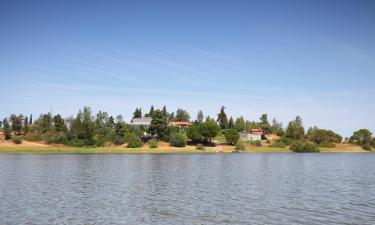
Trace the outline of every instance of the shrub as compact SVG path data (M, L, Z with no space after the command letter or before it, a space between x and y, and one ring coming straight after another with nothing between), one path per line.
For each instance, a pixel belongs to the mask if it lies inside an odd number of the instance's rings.
M235 150L239 151L240 150L245 150L245 146L242 142L238 141L235 146Z
M27 133L25 137L25 140L32 142L34 141L38 141L42 140L42 139L40 134L35 132L30 132L32 133Z
M71 140L68 144L71 146L76 147L81 147L85 146L85 142L83 140L79 139L75 139Z
M278 138L277 142L281 142L282 143L286 146L287 146L291 145L293 141L290 139L286 137L283 137L279 139Z
M121 145L125 143L125 138L121 136L117 135L118 136L115 136L113 140L113 144L117 145Z
M284 148L287 146L282 142L275 142L271 144L270 147L280 148Z
M128 143L127 147L130 148L138 148L143 146L143 142L142 141L136 134L132 133L128 136Z
M204 151L205 150L205 146L204 148L203 144L197 144L196 147L197 150L201 150Z
M260 140L255 140L257 141L251 141L250 144L254 146L261 147L262 145Z
M316 146L316 145L309 143L304 143L300 141L294 141L290 147L290 150L294 152L319 152L319 151Z
M228 142L232 145L233 145L238 142L239 138L239 134L237 130L233 128L231 128L225 132L225 138L227 142Z
M189 139L194 143L196 143L202 141L203 138L199 130L199 125L195 125L195 124L186 129L186 134Z
M61 132L54 133L50 132L49 132L42 135L42 140L46 142L48 144L53 144L51 143L60 144L66 144L68 143L68 139L65 133Z
M371 149L371 145L367 144L365 144L361 146L363 150L371 151L372 147Z
M333 143L329 142L325 143L321 143L317 145L318 147L327 148L334 148L337 146Z
M285 135L285 131L283 130L278 130L276 133L277 136L282 137Z
M11 139L14 144L21 144L22 142L22 137L18 136L12 136Z
M182 133L172 133L170 136L170 140L169 140L171 145L175 147L185 147L186 145L187 137Z
M158 148L158 144L157 140L153 139L149 140L148 143L149 148L152 148L150 149L154 148Z

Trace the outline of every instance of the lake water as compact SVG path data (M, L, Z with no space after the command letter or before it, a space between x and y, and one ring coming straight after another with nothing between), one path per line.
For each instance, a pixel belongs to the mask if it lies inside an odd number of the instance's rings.
M319 154L267 153L261 154L141 154L134 155L124 154L0 154L0 224L375 224L375 154Z

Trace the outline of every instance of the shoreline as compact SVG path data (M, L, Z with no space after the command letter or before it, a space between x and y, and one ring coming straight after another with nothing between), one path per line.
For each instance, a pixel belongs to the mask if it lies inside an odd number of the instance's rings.
M200 150L196 150L195 148L185 147L179 148L175 147L151 149L147 148L126 148L121 146L119 147L0 147L0 154L5 153L9 153L24 154L28 153L45 154L113 154L187 154L201 154L244 153L294 153L287 148L256 147L248 148L244 151L236 152L231 152L235 149L231 146L228 146L227 148L219 150L215 147L207 147L204 151ZM351 150L336 148L321 148L319 153L375 153L375 151L368 151L356 149Z

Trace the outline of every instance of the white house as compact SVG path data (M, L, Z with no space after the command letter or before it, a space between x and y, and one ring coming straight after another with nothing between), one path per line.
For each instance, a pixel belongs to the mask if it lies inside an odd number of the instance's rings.
M240 132L240 140L243 141L259 141L257 140L261 141L262 137L262 135L261 134L257 134L246 132Z
M141 118L133 118L130 124L133 128L137 129L141 128L148 129L150 127L152 119L151 117L145 117Z

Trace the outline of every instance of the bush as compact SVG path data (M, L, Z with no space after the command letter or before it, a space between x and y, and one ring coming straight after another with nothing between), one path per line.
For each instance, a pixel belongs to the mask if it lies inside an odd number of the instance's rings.
M130 148L138 148L143 146L143 142L142 141L136 134L132 133L128 136L128 143L127 147Z
M117 145L121 145L125 143L125 138L121 136L117 135L118 136L115 136L113 140L113 144Z
M287 146L282 142L275 142L271 144L270 147L279 148L284 148Z
M245 150L245 146L242 142L238 141L235 146L235 150L239 151L240 150Z
M367 144L365 144L361 146L363 150L371 151L372 147L371 149L371 145Z
M286 146L287 146L291 145L293 141L291 139L284 137L283 137L279 139L275 142L280 142L284 144Z
M250 144L254 146L261 147L262 145L260 140L255 140L257 141L251 141Z
M329 143L321 143L317 145L318 147L327 148L334 148L337 146L333 143L327 142Z
M189 139L194 143L201 142L203 138L199 130L199 125L195 125L195 124L186 129L186 134Z
M304 143L300 141L294 141L290 147L290 150L294 152L319 152L319 151L316 146L316 145L309 143Z
M187 138L183 133L172 133L170 136L170 140L169 140L171 145L175 147L184 147L186 146Z
M158 148L158 144L157 140L153 139L152 139L148 141L148 144L149 148L153 149L154 148Z
M48 144L53 144L51 143L60 144L66 144L68 143L68 139L65 133L61 132L53 133L49 132L42 135L42 140L46 142Z
M204 151L205 150L205 146L204 148L203 144L200 144L196 145L196 147L197 150L201 150Z
M71 140L68 144L71 146L76 147L81 147L85 146L85 142L83 140L79 139L75 139Z
M225 132L225 137L226 141L232 145L233 145L238 142L239 138L239 134L237 130L233 128L231 128Z
M14 144L21 144L22 142L22 137L18 136L12 136L11 139Z
M41 135L39 133L33 132L31 133L27 133L25 137L25 140L32 142L34 141L38 141L42 140Z
M278 130L276 133L277 136L282 137L285 135L285 131L283 130Z

